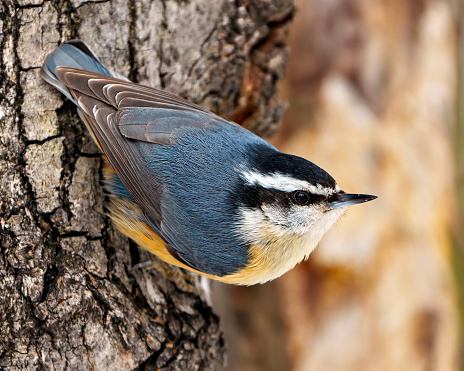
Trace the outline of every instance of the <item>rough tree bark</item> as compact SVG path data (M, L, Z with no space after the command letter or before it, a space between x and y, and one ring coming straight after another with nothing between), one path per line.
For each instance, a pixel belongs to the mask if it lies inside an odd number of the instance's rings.
M0 9L0 226L0 366L9 369L127 369L214 370L222 368L225 362L225 347L217 318L203 299L163 278L157 271L129 271L133 264L147 260L148 256L115 230L104 213L104 195L99 184L100 155L69 102L39 79L38 70L47 54L60 42L72 38L82 38L91 46L106 66L134 80L179 94L245 126L264 136L272 134L284 110L276 97L276 84L282 76L287 52L285 45L287 25L292 16L293 6L290 0L252 1L190 1L160 0L68 1L4 0ZM194 290L196 284L191 276L185 275Z

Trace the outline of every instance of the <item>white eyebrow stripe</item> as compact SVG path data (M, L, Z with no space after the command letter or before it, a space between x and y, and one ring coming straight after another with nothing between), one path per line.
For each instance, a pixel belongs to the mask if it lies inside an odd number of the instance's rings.
M291 192L299 190L306 190L313 194L328 196L332 195L334 191L319 184L313 185L306 181L294 178L280 173L276 173L269 175L264 175L260 173L252 171L247 171L242 173L242 177L251 185L259 185L264 188L280 190L286 192Z

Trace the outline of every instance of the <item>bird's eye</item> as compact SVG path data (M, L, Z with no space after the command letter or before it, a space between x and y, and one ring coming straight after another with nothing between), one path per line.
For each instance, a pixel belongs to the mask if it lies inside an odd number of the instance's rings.
M300 191L295 191L293 194L293 199L296 204L301 205L307 205L310 201L310 195L307 191L303 191L299 190Z

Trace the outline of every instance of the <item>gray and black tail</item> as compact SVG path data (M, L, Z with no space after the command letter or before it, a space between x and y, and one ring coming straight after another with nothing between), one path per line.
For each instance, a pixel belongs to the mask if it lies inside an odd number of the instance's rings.
M96 55L95 55L85 43L80 40L69 40L62 44L52 53L48 55L40 72L41 77L57 89L77 105L77 104L67 87L57 78L55 71L56 67L70 67L101 74L111 77L115 76L103 66Z

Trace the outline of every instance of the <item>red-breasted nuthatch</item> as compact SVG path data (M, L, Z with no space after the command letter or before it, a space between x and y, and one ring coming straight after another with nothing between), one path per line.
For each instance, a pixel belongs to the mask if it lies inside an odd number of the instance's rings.
M347 206L373 200L376 196L346 193L340 190L335 181L327 172L305 159L282 153L262 139L245 129L173 94L117 78L104 67L92 51L81 40L72 40L61 45L46 59L40 75L77 105L79 114L106 158L103 183L110 195L109 214L118 229L142 247L166 262L223 282L247 285L266 282L282 275L308 256L324 234L345 211Z

